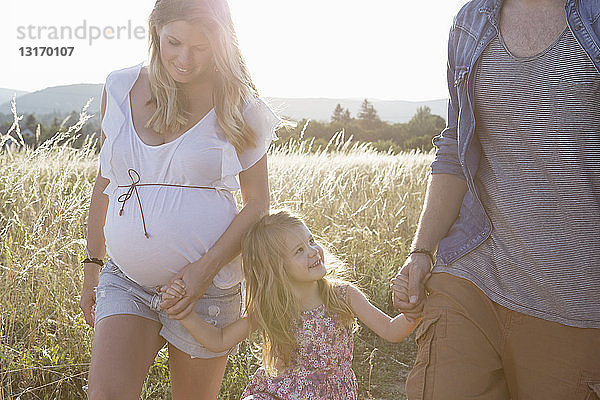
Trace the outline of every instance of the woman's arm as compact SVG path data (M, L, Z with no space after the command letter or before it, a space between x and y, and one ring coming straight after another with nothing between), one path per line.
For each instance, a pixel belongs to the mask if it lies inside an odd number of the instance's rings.
M242 237L258 219L268 211L270 198L269 193L267 165L267 156L265 155L251 167L239 173L241 192L244 206L240 212L233 220L225 232L200 260L189 264L172 279L182 278L185 283L186 294L181 300L165 300L161 305L173 319L181 319L191 312L194 304L205 292L220 269L232 260L240 253Z
M412 332L416 326L418 322L411 323L401 314L393 318L390 317L373 305L359 289L353 285L349 285L347 295L350 306L360 321L362 322L379 336L388 341L393 342L400 342Z
M227 351L248 337L253 330L248 317L244 317L223 328L219 328L206 322L200 315L195 312L191 312L185 317L179 320L186 329L194 338L197 342L201 344L209 350L216 353Z
M88 257L103 259L106 253L103 229L108 205L108 197L102 193L108 184L109 180L101 176L101 172L99 167L92 193L87 224L87 252ZM94 288L98 285L100 268L97 264L91 263L84 263L84 280L79 305L83 312L87 324L93 327L94 323L93 313L95 306L95 297ZM104 117L106 105L106 93L104 89L102 96L101 109L101 122ZM101 130L101 139L103 144L106 135Z

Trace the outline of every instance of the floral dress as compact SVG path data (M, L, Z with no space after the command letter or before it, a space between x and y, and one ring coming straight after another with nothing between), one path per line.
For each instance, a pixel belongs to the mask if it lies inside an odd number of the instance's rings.
M330 317L324 304L301 314L299 327L295 332L298 345L298 349L292 356L292 367L275 377L269 376L263 367L259 368L242 394L243 399L249 396L254 400L309 400L313 399L346 400L357 400L357 384L355 374L351 368L353 355L353 338L352 327L341 326Z

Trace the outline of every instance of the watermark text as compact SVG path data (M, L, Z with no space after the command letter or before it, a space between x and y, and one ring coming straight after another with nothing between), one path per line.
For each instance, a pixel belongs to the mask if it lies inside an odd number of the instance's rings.
M84 40L91 46L96 40L113 40L126 39L130 40L134 39L141 40L146 39L146 27L139 25L135 26L130 19L125 25L109 26L99 26L90 24L84 19L81 24L74 27L66 25L61 26L47 25L34 25L18 26L16 29L17 33L16 38L19 40Z

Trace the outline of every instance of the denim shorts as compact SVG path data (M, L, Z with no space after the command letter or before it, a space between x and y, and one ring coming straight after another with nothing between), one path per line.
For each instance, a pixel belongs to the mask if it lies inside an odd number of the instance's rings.
M237 346L227 351L220 353L213 353L201 345L192 337L178 320L170 319L165 311L160 309L161 296L154 287L141 286L127 277L115 263L109 260L101 272L96 292L95 324L104 318L114 315L126 314L135 315L156 321L162 324L160 335L177 348L195 358L210 358L237 353ZM227 326L240 318L241 308L241 293L240 284L228 289L221 289L211 284L203 297L196 302L194 309L203 319L212 324L219 327Z

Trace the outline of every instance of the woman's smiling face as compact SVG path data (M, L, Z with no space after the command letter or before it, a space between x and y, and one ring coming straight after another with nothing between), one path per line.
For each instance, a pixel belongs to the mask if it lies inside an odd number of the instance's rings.
M208 38L198 23L192 23L182 20L176 20L169 23L162 27L158 32L160 43L160 58L163 65L174 80L180 83L189 83L210 75L214 70L213 53Z

